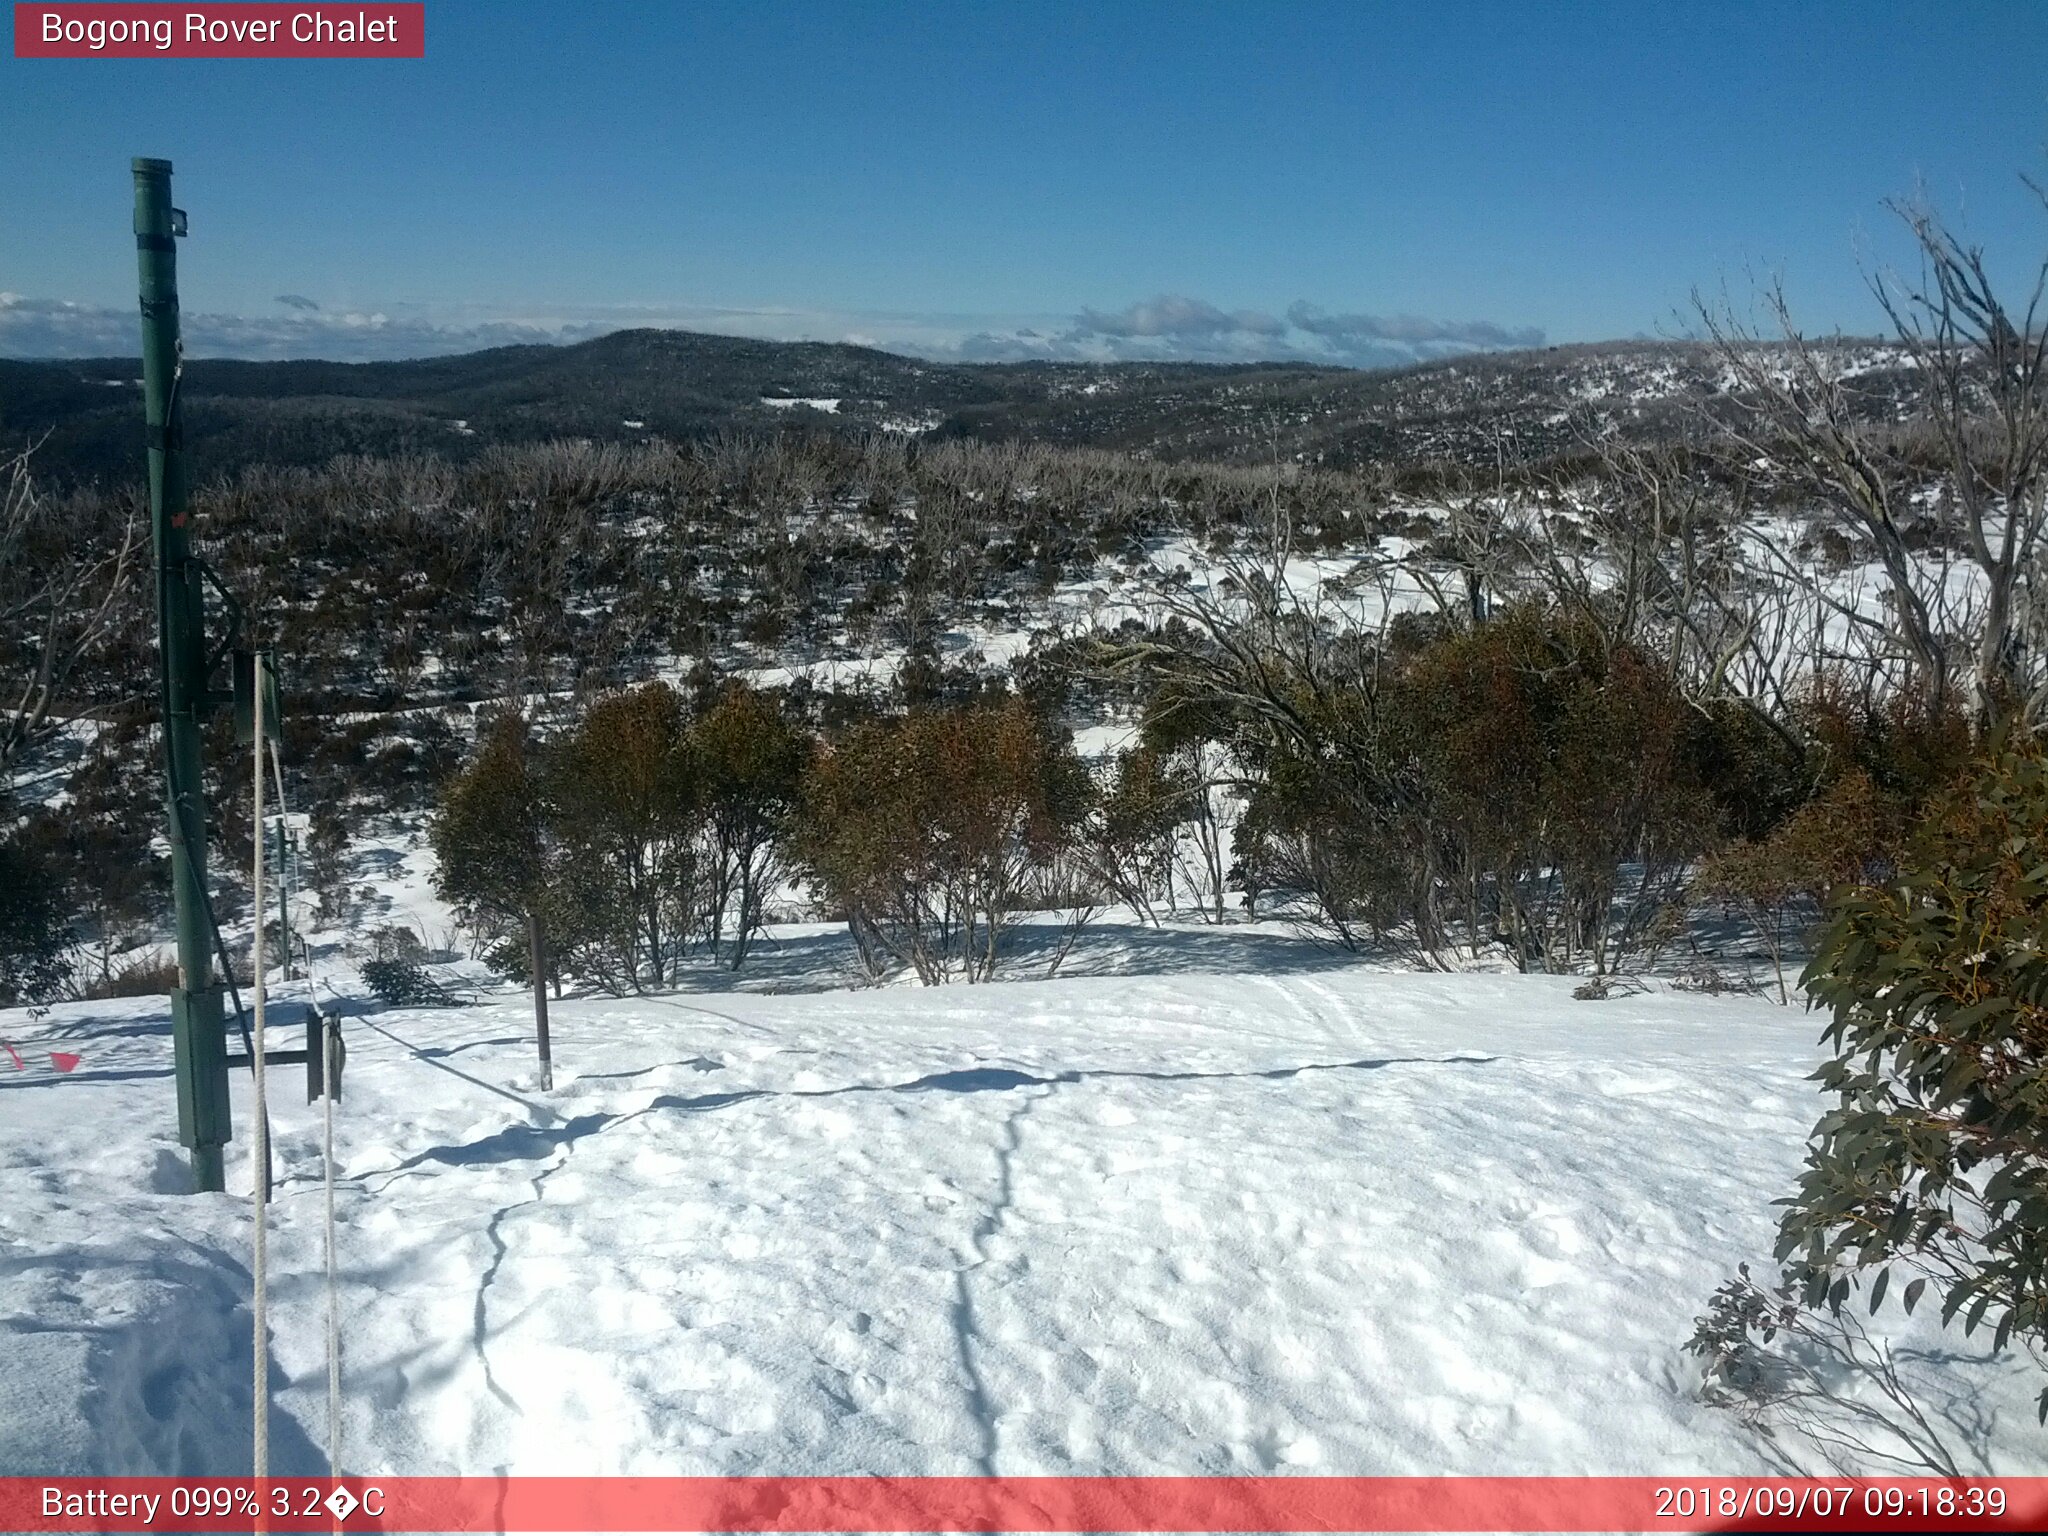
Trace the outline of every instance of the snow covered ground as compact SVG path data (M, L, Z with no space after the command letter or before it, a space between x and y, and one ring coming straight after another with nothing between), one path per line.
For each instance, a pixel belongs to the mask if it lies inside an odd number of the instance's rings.
M1684 1341L1707 1293L1742 1260L1763 1260L1815 1106L1816 1019L1756 1000L1666 993L1575 1002L1569 978L1413 975L1299 963L1263 975L1154 972L972 987L567 1000L555 1009L557 1090L537 1091L525 999L495 991L462 1008L384 1011L345 995L351 1053L340 1133L346 1469L363 1473L1629 1473L1774 1470L1784 1459L1726 1412L1701 1405ZM240 1078L229 1195L191 1196L175 1131L167 1019L158 999L0 1014L27 1067L0 1076L0 1472L232 1472L248 1465L248 1109ZM325 1421L317 1119L285 1069L272 1082L281 1181L271 1251L275 1470L321 1471ZM2048 1445L2031 1418L2037 1373L1924 1330L1924 1312L1902 1356L1965 1462L2004 1473L2048 1471ZM83 1058L69 1075L51 1069L52 1049Z

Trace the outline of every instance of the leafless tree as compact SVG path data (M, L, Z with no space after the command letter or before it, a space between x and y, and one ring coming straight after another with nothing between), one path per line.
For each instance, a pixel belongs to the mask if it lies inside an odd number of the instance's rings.
M1537 521L1522 540L1526 560L1553 599L1576 609L1614 637L1662 658L1674 685L1697 706L1732 700L1798 753L1789 725L1795 691L1829 658L1816 649L1834 611L1826 597L1859 613L1852 584L1838 593L1811 579L1812 571L1741 515L1749 496L1739 476L1733 489L1719 485L1693 451L1679 444L1635 444L1610 431L1581 438L1597 469L1591 477L1552 486L1554 504L1572 514L1574 538L1561 535L1556 518Z
M2041 309L2048 273L2044 258L2022 307L2013 309L1993 286L1981 249L1965 243L1924 203L1894 203L1921 261L1916 279L1880 272L1869 279L1913 382L1930 435L1904 432L1858 387L1843 339L1807 337L1795 324L1782 285L1770 285L1761 300L1773 339L1734 315L1729 305L1694 300L1701 322L1732 386L1719 430L1744 459L1821 502L1870 547L1885 576L1884 613L1831 599L1841 627L1883 634L1920 684L1936 695L1965 698L1982 719L2013 706L2037 715L2048 701L2048 625L2038 586L2048 514L2048 318ZM1946 539L1960 548L1962 571L1915 547L1930 504Z
M68 527L63 508L40 494L31 472L31 450L23 449L0 470L0 659L0 781L8 776L23 756L63 723L57 708L75 671L113 631L134 594L131 578L137 559L137 520L131 510L111 548L94 537L97 529Z

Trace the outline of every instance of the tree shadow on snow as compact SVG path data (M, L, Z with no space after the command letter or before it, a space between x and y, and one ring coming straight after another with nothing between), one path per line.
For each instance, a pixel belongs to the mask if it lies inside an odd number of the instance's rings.
M896 1084L853 1084L823 1089L750 1089L690 1096L662 1094L637 1110L589 1113L551 1125L514 1124L475 1141L430 1147L391 1167L356 1176L360 1179L395 1179L430 1163L464 1168L545 1159L608 1127L660 1112L704 1113L754 1101L778 1099L815 1099L864 1094L1006 1092L1029 1087L1048 1087L1102 1080L1176 1082L1290 1079L1310 1073L1377 1070L1396 1065L1478 1066L1498 1060L1490 1056L1372 1058L1245 1071L1152 1071L1133 1069L1079 1069L1039 1076L1005 1067L981 1066L944 1071Z

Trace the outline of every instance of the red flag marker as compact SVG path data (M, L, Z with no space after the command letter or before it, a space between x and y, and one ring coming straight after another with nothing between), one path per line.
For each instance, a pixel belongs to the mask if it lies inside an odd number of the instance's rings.
M69 1073L79 1065L82 1058L76 1054L61 1052L51 1052L50 1059L52 1067L60 1073Z
M0 1041L0 1049L5 1049L12 1059L17 1070L26 1070L26 1065L19 1053L12 1045L4 1041Z

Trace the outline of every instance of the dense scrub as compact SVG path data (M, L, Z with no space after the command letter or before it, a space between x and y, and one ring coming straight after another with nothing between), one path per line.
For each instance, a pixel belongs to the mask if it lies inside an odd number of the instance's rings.
M1051 683L1020 691L987 674L925 679L829 725L807 717L794 690L651 684L601 695L545 726L504 711L442 796L433 832L445 889L503 970L623 989L667 986L692 954L740 967L778 889L847 923L868 976L906 968L927 982L996 975L1018 913L1056 907L1075 925L1114 902L1153 922L1179 911L1223 922L1228 903L1317 925L1343 945L1402 949L1436 966L1504 961L1522 969L1607 974L1689 941L1699 904L1736 907L1781 962L1836 885L1889 871L1910 823L1972 749L1963 718L1902 699L1871 709L1817 685L1774 732L1736 704L1698 707L1654 653L1605 639L1582 615L1534 600L1495 610L1479 626L1406 626L1309 674L1264 655L1266 698L1243 692L1212 648L1183 634L1164 669L1134 675L1139 714L1130 744L1090 765L1080 761ZM1106 642L1064 664L1118 677L1131 641Z

